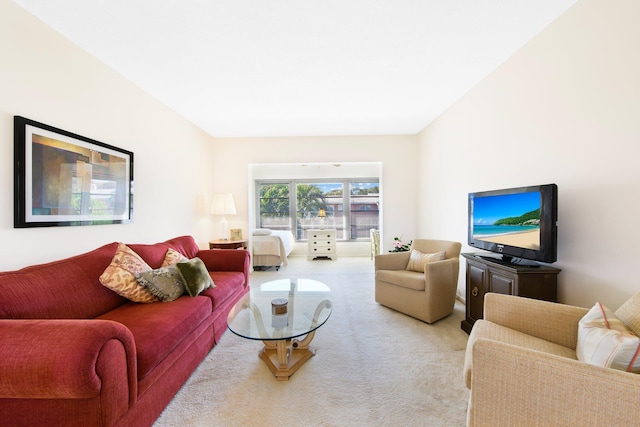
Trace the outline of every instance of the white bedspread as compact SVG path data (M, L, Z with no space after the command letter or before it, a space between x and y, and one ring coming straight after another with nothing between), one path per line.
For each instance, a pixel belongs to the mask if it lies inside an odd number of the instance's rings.
M267 255L278 256L284 266L288 265L287 257L292 252L294 244L294 239L292 234L290 231L278 230L272 230L270 235L266 236L253 236L253 243L252 243L254 255Z

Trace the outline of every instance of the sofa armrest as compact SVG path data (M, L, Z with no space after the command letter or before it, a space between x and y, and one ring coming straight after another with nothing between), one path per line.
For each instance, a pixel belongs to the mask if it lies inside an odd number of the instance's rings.
M410 254L409 250L404 252L391 253L376 255L375 258L374 265L375 270L405 270L409 262Z
M227 271L242 272L245 277L245 287L249 282L250 254L247 250L239 249L200 249L196 256L202 260L209 271Z
M468 426L510 426L534 424L540 426L571 426L636 425L638 421L637 403L640 399L640 375L595 366L574 360L485 339L478 339L473 345L473 373L471 381L471 395L468 410Z
M585 308L522 297L495 293L486 293L484 301L484 319L491 322L576 350L578 330L578 322L589 310Z
M0 398L67 399L81 399L95 397L105 393L123 399L113 410L125 411L135 402L137 395L137 371L135 345L132 335L126 327L116 322L105 320L75 319L48 319L26 320L0 319Z

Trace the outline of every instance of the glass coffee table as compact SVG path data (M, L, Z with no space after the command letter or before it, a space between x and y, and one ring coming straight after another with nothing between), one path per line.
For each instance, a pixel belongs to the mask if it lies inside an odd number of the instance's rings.
M291 375L310 358L315 355L315 350L310 345L316 330L326 322L332 312L331 293L329 287L322 283L314 280L298 278L272 281L254 287L234 305L228 316L227 322L229 330L243 338L263 341L264 347L259 353L259 357L264 361L278 380L288 380Z

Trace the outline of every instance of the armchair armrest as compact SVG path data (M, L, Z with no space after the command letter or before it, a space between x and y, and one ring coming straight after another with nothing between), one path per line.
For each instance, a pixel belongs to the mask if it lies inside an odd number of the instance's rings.
M440 261L438 261L425 264L425 268L424 273L426 282L428 283L432 282L440 286L444 284L448 285L453 283L457 286L459 270L459 258L450 258Z
M116 322L105 320L81 319L48 319L28 320L0 319L0 398L67 399L83 399L105 394L123 399L111 409L123 411L134 403L137 396L137 367L135 345L132 335L126 327Z
M640 375L595 366L574 360L485 339L478 339L473 345L473 374L471 380L471 394L468 416L468 426L510 426L535 424L541 426L572 426L637 425L637 403L640 399Z
M196 256L202 260L209 271L227 271L242 272L245 277L245 287L249 282L250 256L248 250L238 249L200 249Z
M410 254L409 250L404 252L400 252L376 255L375 257L374 266L375 270L405 270L409 262Z
M575 350L577 344L578 322L589 310L584 308L522 297L489 292L485 294L484 305L484 319L489 321Z

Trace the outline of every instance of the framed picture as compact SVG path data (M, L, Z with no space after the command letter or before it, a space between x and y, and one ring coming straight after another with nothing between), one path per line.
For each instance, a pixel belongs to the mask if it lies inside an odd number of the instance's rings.
M130 223L132 221L133 209L133 153L119 148L18 116L14 116L14 228Z
M234 241L243 240L242 233L242 229L230 229L230 240Z

